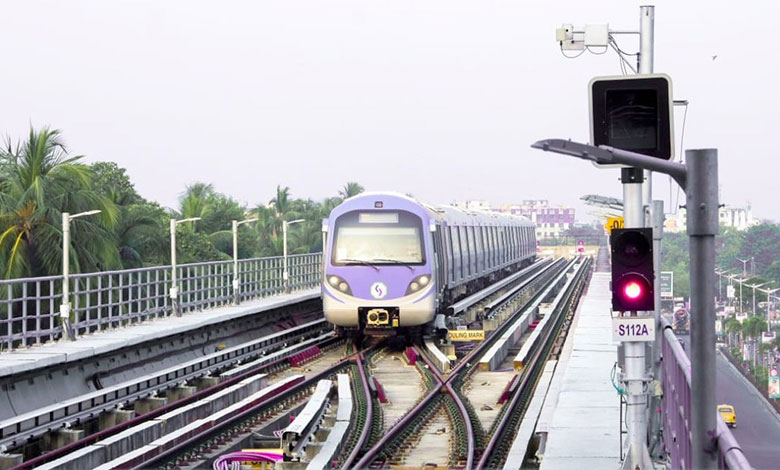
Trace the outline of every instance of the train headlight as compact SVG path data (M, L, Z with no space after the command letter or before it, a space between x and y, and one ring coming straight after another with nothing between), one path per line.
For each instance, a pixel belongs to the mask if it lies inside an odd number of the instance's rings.
M420 275L413 279L409 285L407 289L406 294L407 295L414 293L418 291L429 284L431 280L430 275Z
M348 283L342 278L338 276L334 275L328 275L327 278L327 283L332 287L345 294L352 295L351 289Z

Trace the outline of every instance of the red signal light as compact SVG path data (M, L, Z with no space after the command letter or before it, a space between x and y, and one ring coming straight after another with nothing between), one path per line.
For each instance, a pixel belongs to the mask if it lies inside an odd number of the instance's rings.
M627 297L632 300L639 298L642 294L642 287L636 282L629 282L624 288L624 292Z

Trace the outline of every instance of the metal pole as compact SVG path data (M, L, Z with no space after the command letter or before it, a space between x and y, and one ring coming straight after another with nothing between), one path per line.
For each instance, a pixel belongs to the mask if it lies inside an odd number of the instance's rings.
M239 287L240 283L239 279L238 268L237 240L238 221L233 219L232 224L233 250L233 280L232 284L233 288L233 303L237 306L239 303Z
M172 301L172 307L173 313L177 316L182 316L179 310L178 299L177 268L176 264L176 233L177 225L175 219L171 218L170 223L170 234L171 256L171 280L170 297Z
M654 6L640 6L640 44L638 60L638 75L653 74L654 56ZM643 189L643 206L650 206L652 199L652 172L648 170L644 170L644 175L645 181Z
M712 304L714 296L715 236L718 232L718 166L716 149L686 150L686 160L688 169L687 208L687 232L689 236L690 258L691 315L692 385L691 396L696 398L692 403L691 417L692 423L692 469L717 469L716 441L717 437L715 330L715 310Z
M62 252L63 268L62 300L60 310L61 322L64 340L74 340L73 333L71 330L70 315L69 286L69 250L71 242L70 239L70 215L67 211L62 214L62 221L63 243Z
M663 233L664 214L663 201L653 200L651 207L651 211L653 234L653 247L654 269L656 273L660 273L661 269L662 251L661 241ZM661 415L658 411L661 406L661 397L653 393L650 400L649 452L658 457L663 450L662 441L660 437L660 431L662 424ZM656 334L656 338L653 344L653 354L652 358L653 370L653 379L658 383L661 379L661 366L662 334ZM661 322L661 298L660 275L656 275L654 281L655 320L656 332L662 332Z
M284 293L290 293L289 278L288 270L287 249L287 237L288 225L287 221L283 221L283 277Z
M645 383L647 382L645 349L645 342L628 342L624 344L625 360L625 379L627 386L628 451L623 465L624 469L652 469L652 464L647 446L647 395L645 391ZM623 168L621 172L624 206L624 220L626 228L644 227L644 214L642 202L642 170L638 168ZM638 315L640 312L627 312L623 315Z

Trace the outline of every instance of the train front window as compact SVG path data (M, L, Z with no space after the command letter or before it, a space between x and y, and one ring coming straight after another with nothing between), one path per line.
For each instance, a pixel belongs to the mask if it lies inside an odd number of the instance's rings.
M373 212L355 211L343 215L336 220L332 254L332 263L336 265L364 264L381 265L406 264L425 264L425 258L423 252L422 221L418 216L404 211L392 212Z

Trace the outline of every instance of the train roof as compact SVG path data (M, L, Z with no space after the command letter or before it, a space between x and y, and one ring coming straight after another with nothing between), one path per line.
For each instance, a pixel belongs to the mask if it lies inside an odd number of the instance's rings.
M427 210L432 219L445 222L449 225L455 225L472 224L492 226L512 226L535 227L534 223L525 217L516 215L497 212L468 210L448 205L437 205L427 204L405 194L397 192L387 191L371 191L361 193L345 200L342 204L365 197L389 196L399 198L418 205Z

